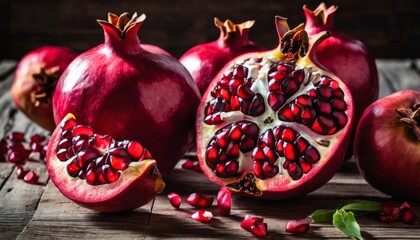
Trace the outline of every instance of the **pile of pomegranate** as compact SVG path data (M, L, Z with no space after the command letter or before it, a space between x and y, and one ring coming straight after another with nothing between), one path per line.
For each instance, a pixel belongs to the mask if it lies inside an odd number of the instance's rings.
M165 185L162 177L170 172L187 151L196 145L197 161L186 160L181 168L196 170L221 187L216 197L193 192L184 201L196 210L189 215L195 220L205 222L213 220L212 205L216 202L220 216L230 216L231 210L232 192L257 198L280 199L302 196L319 188L329 181L340 168L344 160L354 152L357 165L364 178L374 187L395 198L414 200L420 200L420 194L412 189L420 189L418 146L420 139L420 92L408 90L399 92L378 100L378 75L374 60L363 43L347 35L334 30L332 19L338 7L332 6L328 8L323 3L313 11L303 6L306 22L291 30L285 18L276 16L275 22L279 43L275 49L267 50L248 39L248 34L255 21L236 24L229 20L223 22L215 17L214 23L220 30L220 39L192 47L179 60L161 48L148 44L141 44L137 35L146 15L109 13L107 21L97 20L104 33L104 43L78 55L67 48L48 46L31 51L19 62L14 83L11 89L15 105L37 124L49 130L54 130L50 139L36 134L28 143L22 133L12 133L0 141L0 157L17 165L17 177L29 183L37 183L39 175L22 167L36 153L39 159L45 159L50 178L62 194L81 206L100 212L116 212L132 210L148 203L164 190ZM411 225L418 219L408 203L401 206L394 206L381 212L380 222L402 221ZM243 217L239 226L256 237L266 237L267 225L262 217L249 214ZM290 221L285 231L294 234L302 234L310 230L310 218ZM183 201L180 195L171 191L167 197L174 208L179 210Z

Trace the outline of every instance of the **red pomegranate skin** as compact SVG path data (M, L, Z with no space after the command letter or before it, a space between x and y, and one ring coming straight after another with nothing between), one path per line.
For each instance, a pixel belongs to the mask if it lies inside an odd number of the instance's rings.
M170 53L163 49L155 45L149 44L141 44L141 47L146 50L153 53L157 54L161 54L169 56L173 56Z
M420 142L416 137L413 130L400 122L401 116L396 111L396 109L403 108L411 108L416 104L420 103L420 92L413 90L402 90L378 100L367 108L361 118L357 130L354 145L354 150L356 162L360 172L369 184L375 188L383 192L396 198L407 200L420 200Z
M78 55L68 48L59 46L42 46L26 54L20 61L15 72L15 76L13 84L11 88L12 98L17 108L35 123L44 128L51 131L55 129L55 124L53 116L52 105L51 101L37 105L34 96L35 92L39 90L40 86L38 82L34 79L33 74L37 74L41 72L41 68L49 69L59 66L58 73L60 76L69 64Z
M349 88L353 97L355 113L354 118L352 140L356 130L357 124L365 109L378 98L379 87L378 84L378 74L376 64L374 59L370 54L365 44L349 35L336 31L333 26L333 17L337 8L338 7L332 6L327 9L325 4L321 4L314 12L305 7L304 12L306 18L305 29L309 35L314 35L323 31L329 31L332 35L320 44L316 50L315 55L321 66L327 69L340 78ZM350 145L347 156L351 156L352 147ZM324 19L317 12L324 11Z
M126 32L125 39L121 37L114 26L100 22L104 30L105 43L83 53L74 60L59 80L53 99L54 118L57 123L69 112L77 114L79 123L91 126L99 133L110 135L116 140L131 139L142 143L151 153L157 161L159 170L164 175L171 170L192 144L195 113L199 103L200 95L194 82L185 67L174 58L160 54L155 54L144 50L140 45L137 32L141 25L138 23Z
M263 49L254 42L249 40L248 35L250 29L254 23L254 21L248 21L241 24L235 24L228 19L224 23L215 17L215 24L220 30L220 35L217 40L196 45L183 54L180 58L180 62L187 68L197 85L201 94L204 94L209 84L226 63L238 56L245 53L259 51Z

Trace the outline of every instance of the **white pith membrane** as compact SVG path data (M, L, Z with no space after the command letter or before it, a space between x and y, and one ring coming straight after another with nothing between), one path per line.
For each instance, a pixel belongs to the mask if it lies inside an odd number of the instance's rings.
M64 195L73 200L86 203L93 202L104 202L117 196L131 185L136 184L140 181L146 185L151 183L156 194L162 191L164 187L163 181L156 167L156 163L154 159L150 159L146 154L147 150L145 148L141 157L135 161L130 162L128 166L123 170L117 170L120 174L117 180L112 182L89 184L83 179L77 176L73 177L69 175L67 168L73 159L69 158L62 161L57 156L58 146L62 136L63 131L59 125L53 134L50 141L50 146L47 153L47 158L48 162L47 166L51 178L57 187ZM87 148L75 153L76 156L90 148L95 148L101 158L104 154L109 154L110 147L93 147L94 141L92 140ZM111 138L111 145L119 142L117 142ZM62 123L67 119L72 118L67 116ZM84 166L81 171L87 169ZM91 138L96 137L95 133ZM54 155L51 161L51 155ZM136 194L142 194L140 191ZM95 159L91 161L95 162Z
M282 53L273 51L266 53L250 55L245 55L231 64L224 70L224 74L241 65L248 69L247 75L244 79L252 78L253 82L250 88L255 94L261 94L264 100L265 110L260 116L252 116L244 113L239 110L224 112L220 114L221 121L214 124L208 124L204 122L206 116L206 107L214 97L209 93L217 87L215 80L205 94L206 98L200 107L201 124L198 136L197 147L201 166L205 174L218 176L210 178L218 184L228 186L230 190L242 192L252 195L260 195L267 191L281 192L281 191L293 190L316 176L322 167L330 161L340 145L339 141L346 137L352 116L352 107L349 103L348 90L340 81L336 81L344 92L343 100L348 104L344 112L347 117L347 123L332 134L322 134L315 132L308 126L292 121L281 121L278 117L278 111L273 111L268 103L269 85L268 73L271 68L281 63L294 64L294 71L303 69L305 77L297 92L290 96L280 108L295 100L298 96L306 94L310 90L325 77L335 81L336 77L314 65L310 60L307 53L304 57L299 58L294 62L289 62ZM239 164L238 175L231 177L217 175L215 170L208 166L206 153L217 131L235 122L244 122L248 121L257 124L259 128L256 147L258 144L258 138L268 130L280 125L291 128L297 132L313 146L317 149L320 156L319 161L313 163L310 170L295 181L283 166L286 159L280 155L273 164L278 167L278 172L274 177L258 178L253 170L254 160L252 156L253 150L243 153L240 149L238 158L228 157L230 159L236 159ZM251 191L243 186L243 182L248 184L250 180L255 188ZM223 78L223 74L219 74L219 79ZM314 38L319 38L319 34Z

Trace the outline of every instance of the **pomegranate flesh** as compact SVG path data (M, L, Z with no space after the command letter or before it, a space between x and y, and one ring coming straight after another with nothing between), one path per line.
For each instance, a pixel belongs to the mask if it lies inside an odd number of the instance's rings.
M420 183L419 179L420 173L420 91L410 90L402 90L387 96L376 101L367 108L361 118L356 133L354 145L354 150L356 162L360 172L369 184L375 188L395 198L407 200L420 200Z
M98 133L110 135L117 140L129 139L140 142L147 147L156 160L162 174L168 173L191 146L193 142L194 132L194 118L200 97L197 87L185 67L176 58L146 51L141 47L137 33L145 18L144 14L140 16L134 14L130 19L128 13L124 13L119 16L110 13L107 21L98 20L104 31L105 43L87 51L79 55L69 66L59 80L53 98L54 119L57 123L69 112L77 114L79 124L92 126Z
M48 145L47 158L47 170L52 181L60 191L68 198L82 206L100 212L117 212L131 210L144 205L151 201L165 186L156 165L149 152L138 142L126 140L122 141L115 141L110 135L102 135L94 133L93 129L85 125L79 125L72 114L68 114L57 127L52 136Z
M312 63L311 56L317 46L328 34L323 32L309 39L302 25L290 30L284 18L276 17L276 24L280 40L279 47L271 51L245 54L235 59L216 76L203 96L196 119L197 139L197 154L203 172L214 182L222 186L226 186L232 191L258 197L279 199L298 196L314 190L326 183L338 170L342 164L349 138L353 115L352 98L348 89L340 79Z
M12 97L16 107L24 113L27 117L40 126L48 130L54 130L55 124L53 117L52 104L51 98L59 77L70 63L78 54L67 48L58 46L43 46L28 53L21 59L17 67L13 84L11 88Z
M220 30L220 35L218 39L214 41L197 45L193 47L181 56L180 61L189 71L197 85L201 94L203 94L214 77L225 64L237 56L244 53L258 51L262 49L260 46L249 40L248 35L250 29L254 24L254 20L247 21L240 24L236 24L229 20L222 22L218 18L214 18L214 23Z
M358 122L364 111L368 106L378 98L379 87L378 80L378 74L376 64L374 59L370 54L366 46L360 41L346 34L336 31L333 26L333 18L337 9L336 5L328 8L322 3L313 11L305 6L303 8L306 19L305 28L309 35L314 35L324 31L329 31L332 35L320 44L315 51L315 56L321 67L325 67L343 81L349 88L354 100L354 117L352 134L347 154L347 158L352 155L352 145Z

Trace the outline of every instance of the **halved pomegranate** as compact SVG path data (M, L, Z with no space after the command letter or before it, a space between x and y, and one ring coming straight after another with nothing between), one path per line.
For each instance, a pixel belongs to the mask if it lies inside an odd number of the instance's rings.
M342 164L349 138L349 130L353 120L352 98L348 89L342 81L330 73L317 67L312 61L315 47L329 35L325 32L309 38L302 25L290 30L285 18L276 17L276 24L280 42L278 48L271 51L246 54L231 61L215 78L203 96L196 119L197 141L197 153L202 170L211 180L220 185L228 187L231 191L264 198L285 198L301 195L312 191L326 183L338 170Z
M102 212L119 212L134 209L146 204L162 191L165 185L157 168L156 163L151 157L150 153L138 142L126 140L122 141L114 141L111 136L96 134L90 126L78 125L75 118L72 114L68 114L55 129L48 145L47 156L47 168L52 181L65 196L83 207Z

